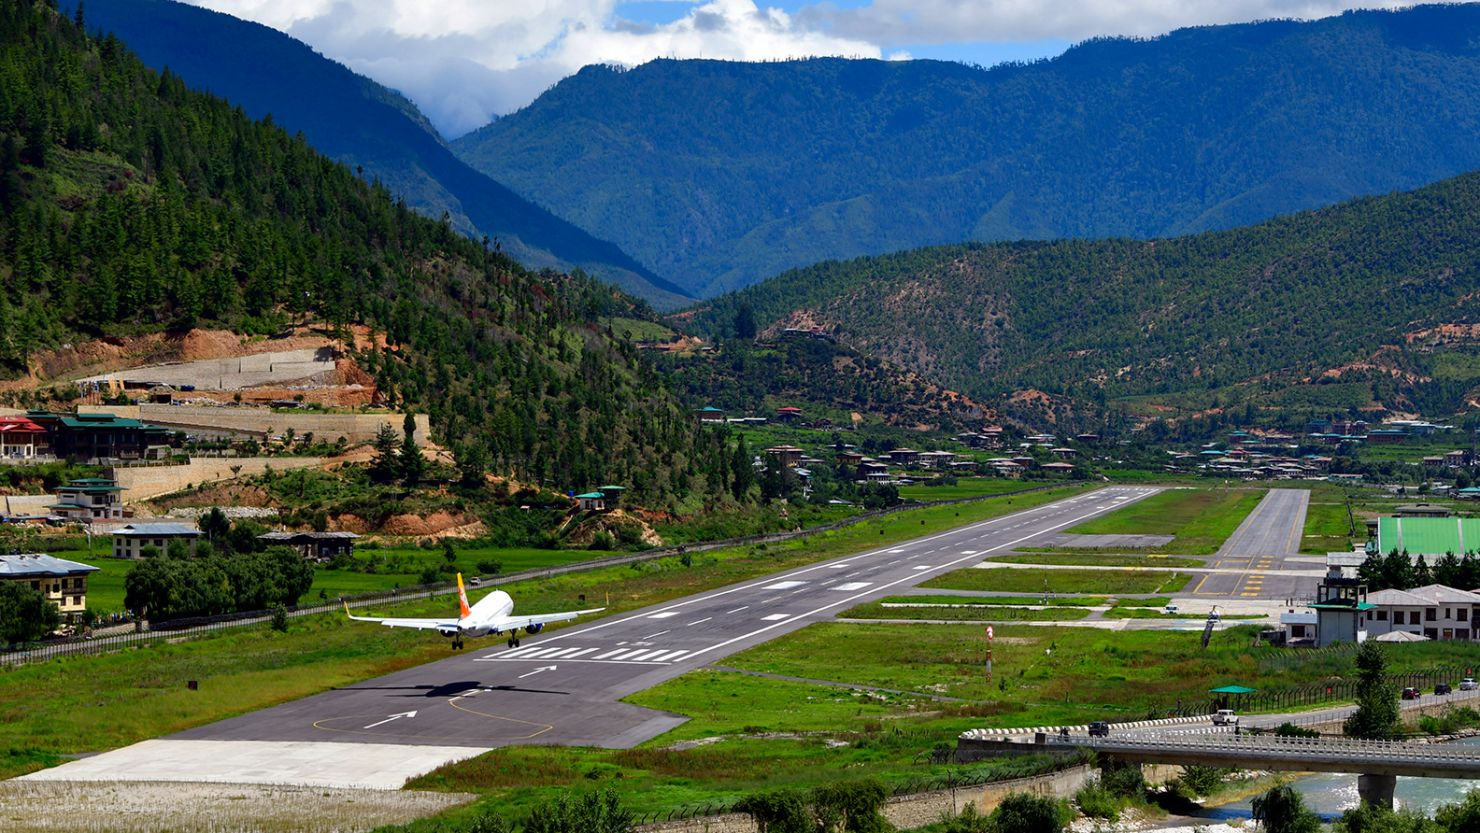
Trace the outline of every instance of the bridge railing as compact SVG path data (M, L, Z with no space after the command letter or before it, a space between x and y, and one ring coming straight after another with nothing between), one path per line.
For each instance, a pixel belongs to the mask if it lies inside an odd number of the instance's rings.
M1053 745L1087 747L1106 750L1123 749L1179 751L1226 751L1244 753L1343 754L1392 760L1467 762L1480 767L1480 748L1431 743L1350 738L1308 738L1225 733L1199 735L1177 734L1145 734L1105 738L1074 736L1045 735L1045 741Z

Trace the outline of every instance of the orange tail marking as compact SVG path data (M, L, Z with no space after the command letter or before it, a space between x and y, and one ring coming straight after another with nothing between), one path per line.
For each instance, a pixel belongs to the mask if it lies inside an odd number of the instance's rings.
M461 617L466 618L470 616L471 612L463 582L462 576L458 572L457 577L458 597L460 608Z

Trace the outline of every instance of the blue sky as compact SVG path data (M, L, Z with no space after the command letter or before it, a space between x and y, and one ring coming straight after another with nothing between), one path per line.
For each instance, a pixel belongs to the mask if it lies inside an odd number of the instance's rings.
M185 0L277 28L305 42L324 54L410 97L445 135L456 136L522 107L563 78L590 64L637 65L656 58L713 58L733 60L775 60L828 55L880 59L940 59L990 66L1009 60L1031 60L1060 54L1073 43L1095 36L1155 36L1180 27L1279 18L1314 19L1357 7L1344 0ZM1386 8L1408 5L1408 0L1367 0L1361 8Z

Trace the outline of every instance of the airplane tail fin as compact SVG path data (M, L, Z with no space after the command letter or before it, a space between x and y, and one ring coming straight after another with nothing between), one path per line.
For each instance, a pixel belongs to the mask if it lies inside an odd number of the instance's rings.
M470 616L471 612L463 582L462 575L458 572L457 577L458 596L460 608L460 614L462 618L466 618Z

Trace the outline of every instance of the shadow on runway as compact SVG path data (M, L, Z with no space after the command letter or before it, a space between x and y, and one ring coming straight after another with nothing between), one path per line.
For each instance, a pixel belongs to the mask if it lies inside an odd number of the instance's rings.
M387 686L359 686L337 687L333 691L397 691L416 692L391 696L437 698L450 698L472 690L496 692L513 692L569 696L571 692L528 688L506 684L494 686L475 681L462 681L437 685Z

